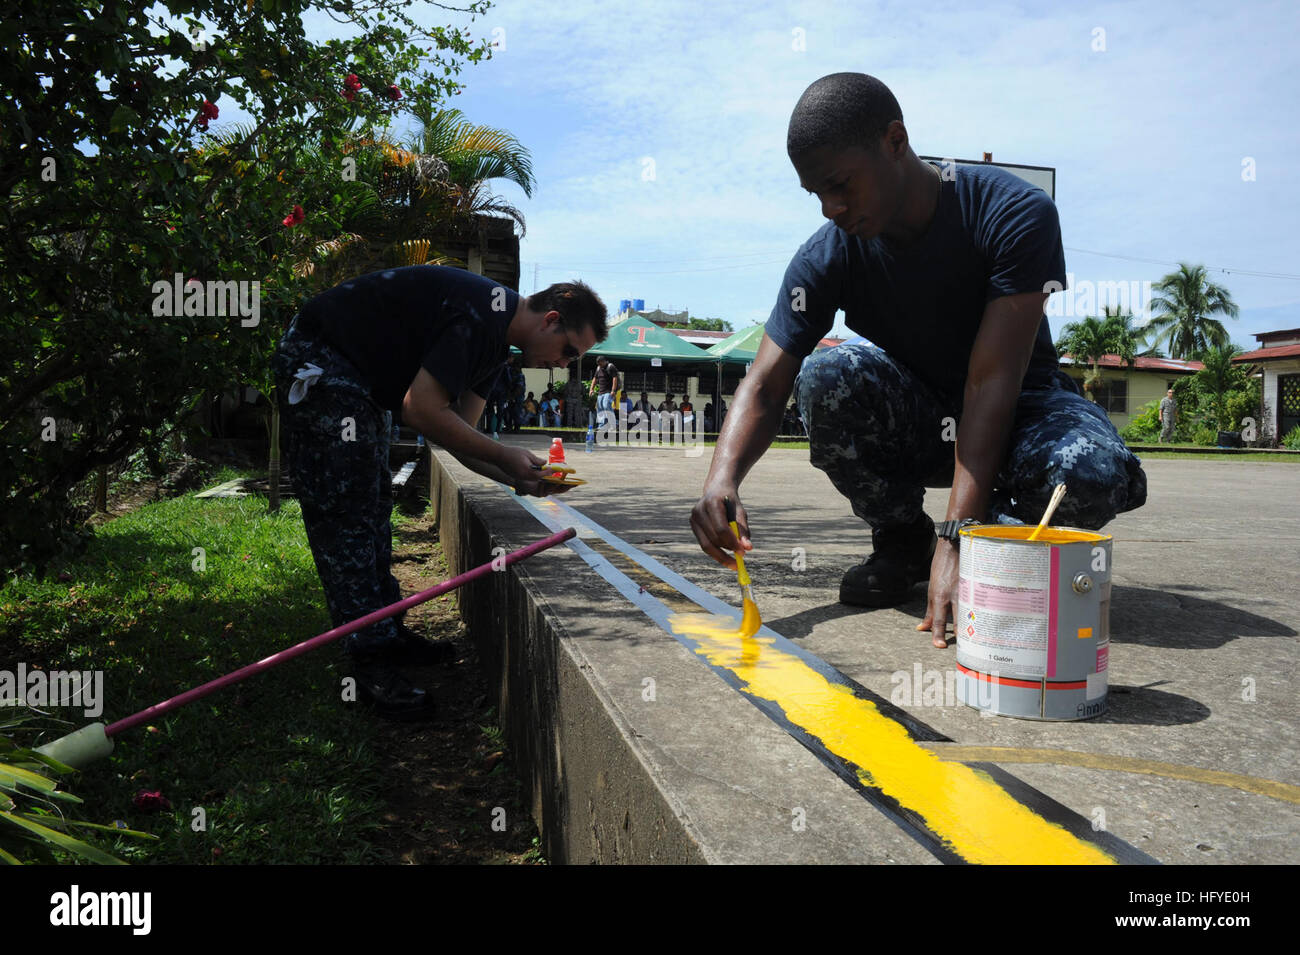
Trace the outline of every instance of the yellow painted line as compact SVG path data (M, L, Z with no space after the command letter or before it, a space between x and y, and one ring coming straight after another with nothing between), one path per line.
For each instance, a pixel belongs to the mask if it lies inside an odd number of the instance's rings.
M936 742L920 743L945 761L1026 764L1051 764L1150 775L1227 787L1300 805L1300 786L1248 775L1133 757L1062 750L988 746L969 746Z
M686 608L702 609L678 590L603 541L587 540L588 545L622 567L628 576L676 612L670 616L671 629L697 643L695 652L711 665L729 670L743 682L746 694L778 705L790 724L819 739L828 751L856 768L859 782L882 793L916 815L950 850L968 862L987 864L1118 864L1118 860L1098 846L1077 837L1059 824L1050 822L1016 799L985 772L942 758L913 739L906 727L882 712L872 701L856 696L850 687L833 682L798 657L777 647L773 636L746 636L735 617L680 612Z
M873 702L856 697L849 687L832 683L797 657L775 648L773 637L744 638L735 630L736 619L703 614L673 616L673 629L699 642L698 653L713 665L729 669L746 684L746 692L779 705L789 721L819 739L832 753L858 766L861 781L880 790L923 818L926 825L967 862L990 864L1116 864L1114 857L1032 812L984 773L943 759L915 742L903 726L882 713Z

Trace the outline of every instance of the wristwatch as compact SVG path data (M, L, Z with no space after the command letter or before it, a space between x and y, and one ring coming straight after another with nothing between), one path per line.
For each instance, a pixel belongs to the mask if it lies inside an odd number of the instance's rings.
M937 537L954 543L958 542L960 530L972 526L977 526L984 522L977 519L969 517L959 521L955 520L945 521L936 525L936 533Z

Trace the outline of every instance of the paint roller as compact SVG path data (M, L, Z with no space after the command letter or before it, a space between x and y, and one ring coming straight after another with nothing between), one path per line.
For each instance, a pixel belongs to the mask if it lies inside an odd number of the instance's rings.
M93 723L39 747L35 751L78 770L98 759L110 755L114 746L113 738L123 732L233 684L399 613L435 597L453 590L506 565L516 563L574 537L577 531L570 527L416 594L316 636L111 724Z

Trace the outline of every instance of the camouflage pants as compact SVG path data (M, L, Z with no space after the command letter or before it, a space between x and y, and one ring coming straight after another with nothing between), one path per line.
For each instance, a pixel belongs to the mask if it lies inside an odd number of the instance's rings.
M335 628L401 599L398 583L391 573L391 474L388 463L391 434L385 411L374 402L355 368L340 353L301 330L297 318L279 344L273 362L289 464L307 535ZM343 639L344 649L353 657L370 655L398 641L397 618L387 619ZM287 403L295 373L309 362L323 370L299 404Z
M875 527L909 524L921 517L925 487L951 484L958 410L882 350L854 342L813 354L805 362L795 383L795 396L810 437L812 464L827 473L837 490L848 498L856 515ZM1006 458L997 476L988 520L1005 523L1037 523L1057 483L1066 483L1069 489L1052 522L1098 530L1118 513L1140 507L1146 500L1146 478L1139 459L1128 450L1103 410L1064 386L1024 391L1019 397Z

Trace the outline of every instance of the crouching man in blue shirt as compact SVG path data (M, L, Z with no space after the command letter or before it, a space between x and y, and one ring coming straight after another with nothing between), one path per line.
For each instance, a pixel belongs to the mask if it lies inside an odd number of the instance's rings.
M1070 487L1053 521L1094 529L1146 501L1146 476L1101 409L1085 399L1060 370L1044 311L1048 290L1065 288L1065 263L1056 208L1045 192L996 167L962 167L947 175L912 152L898 103L885 84L865 74L839 73L818 79L799 99L789 123L787 149L803 187L818 198L828 222L799 249L791 262L753 365L738 391L690 523L703 550L724 566L736 566L727 551L752 549L745 509L738 505L739 541L729 530L723 499L739 500L739 484L776 435L792 390L809 433L812 459L872 529L873 553L841 579L840 601L857 606L892 606L906 601L915 583L929 580L927 609L919 630L930 630L934 647L946 647L945 627L955 614L958 573L957 529L963 521L1036 523L1058 482ZM812 355L842 308L847 326L875 344L849 343ZM952 481L945 522L938 530L922 509L925 488Z
M487 399L504 370L511 345L520 349L526 367L566 367L607 335L605 306L583 283L560 283L526 298L481 275L446 267L415 266L381 271L348 281L307 301L281 341L273 361L293 483L334 626L340 626L402 599L390 570L392 500L387 411L480 474L514 486L518 492L541 496L564 488L539 479L544 461L524 449L501 444L475 429ZM440 662L453 655L449 643L428 643L391 617L345 638L361 697L389 719L422 719L432 714L432 702L396 666Z

